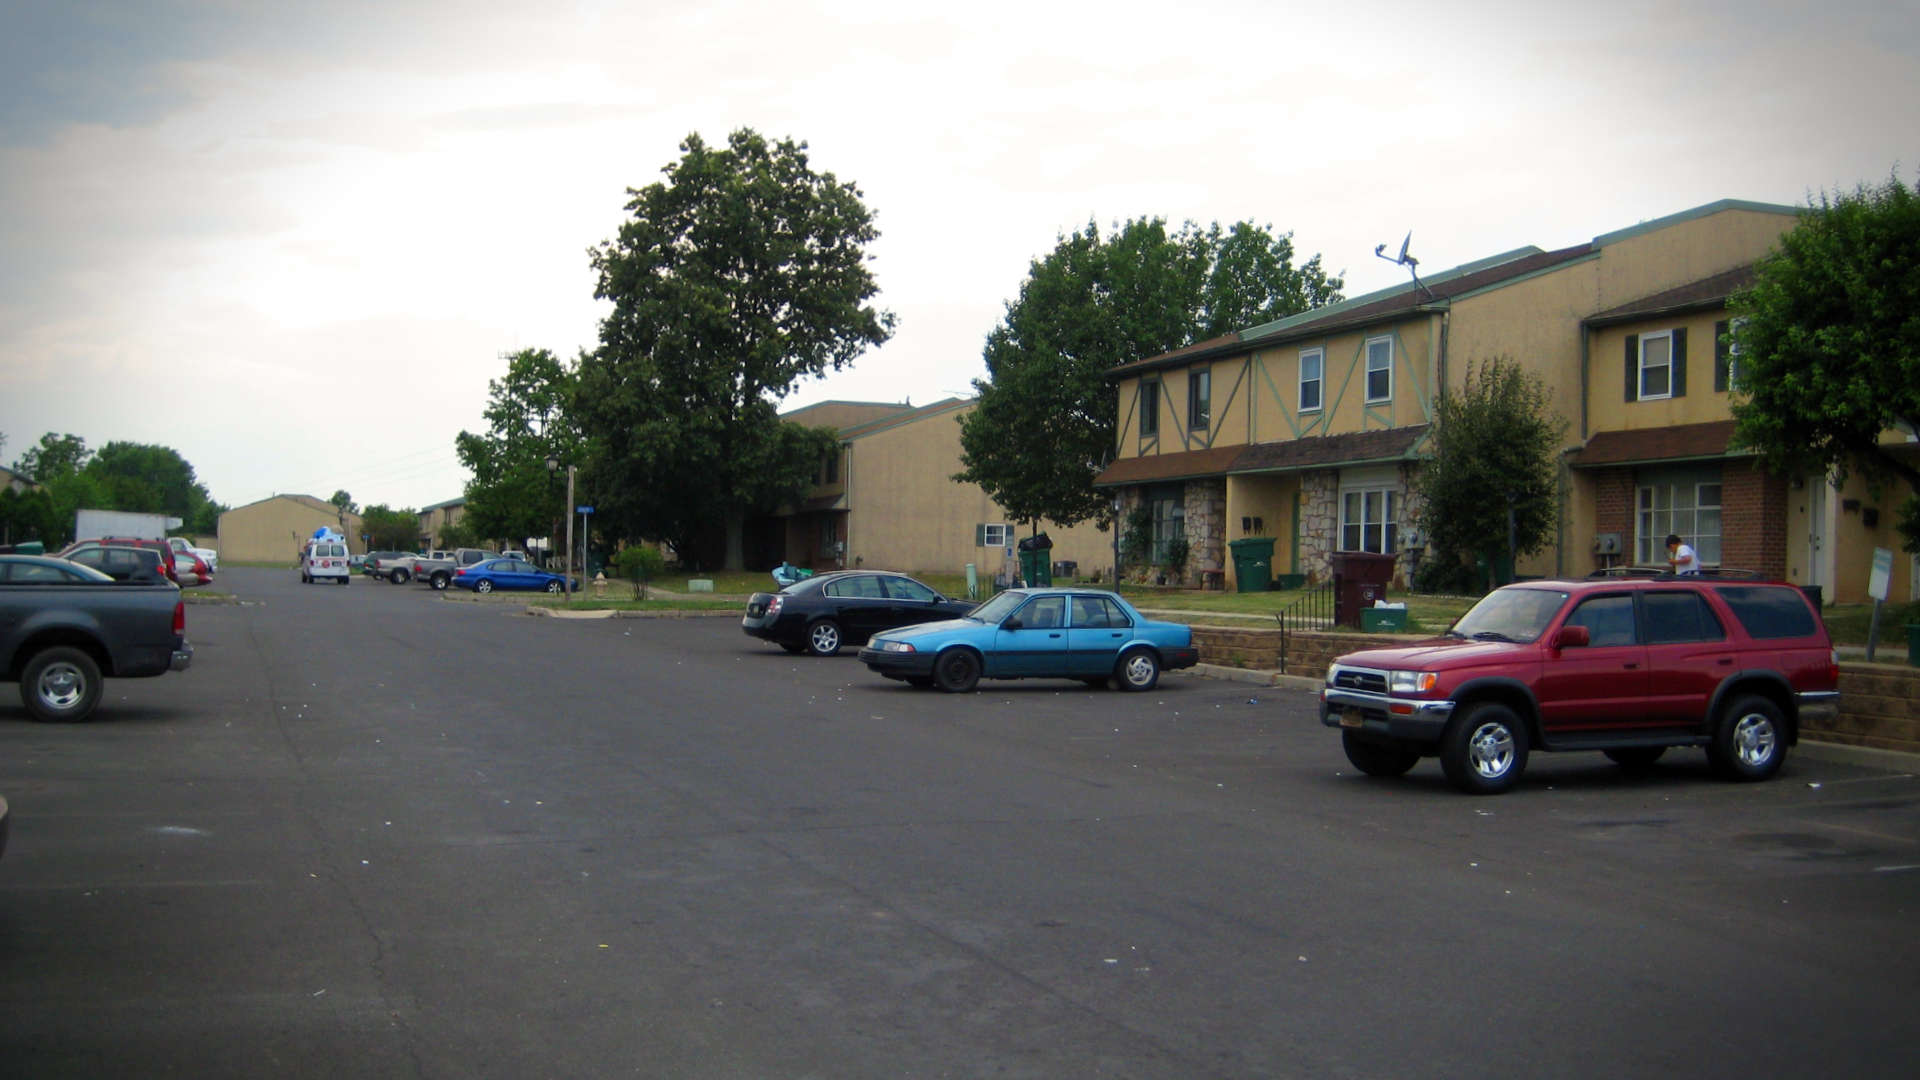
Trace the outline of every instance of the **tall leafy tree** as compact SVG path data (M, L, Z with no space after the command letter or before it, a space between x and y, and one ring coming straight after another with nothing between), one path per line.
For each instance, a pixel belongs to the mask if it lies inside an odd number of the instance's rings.
M197 480L194 469L178 451L161 445L116 441L105 444L86 466L85 471L97 480L112 509L166 514L190 520L209 500L208 491Z
M1739 443L1758 450L1773 472L1832 472L1842 480L1857 468L1876 486L1898 479L1920 493L1920 465L1904 451L1904 440L1883 441L1890 432L1920 432L1920 196L1894 176L1884 184L1837 195L1822 194L1758 266L1754 284L1732 297L1733 410ZM1898 517L1905 550L1920 552L1920 496L1908 495Z
M565 530L564 465L580 465L584 446L572 412L578 372L546 349L525 349L511 355L504 377L489 381L489 402L483 413L488 429L480 433L462 431L456 438L456 451L472 477L466 488L465 524L478 536L521 543L532 537L554 537ZM558 475L546 465L550 458L562 464Z
M43 484L77 473L87 465L93 454L79 435L48 432L40 440L38 444L24 452L16 463L16 469Z
M348 491L339 488L327 501L343 514L358 512L358 505Z
M895 317L869 303L878 291L865 249L879 235L857 186L811 167L804 143L777 142L743 128L718 148L691 134L680 146L682 157L664 168L665 180L634 190L619 235L591 251L599 298L613 303L601 325L599 349L581 361L580 421L592 445L589 483L603 526L632 539L667 539L685 560L740 566L742 521L802 496L834 436L778 421L776 405L804 379L842 368L892 335Z
M1093 477L1113 458L1118 394L1105 372L1118 365L1168 352L1198 340L1265 322L1339 299L1342 282L1321 270L1319 256L1294 267L1291 236L1245 222L1230 227L1185 225L1172 233L1160 218L1128 220L1106 236L1095 223L1062 238L1048 256L1033 261L1017 299L1008 304L1003 322L988 335L984 356L988 378L974 381L979 405L962 419L962 470L953 479L978 484L1016 520L1036 528L1042 519L1068 526L1088 519L1107 524L1111 505L1092 485Z
M361 514L361 528L367 536L370 550L395 550L406 551L415 549L419 539L419 514L413 509L391 509L383 503L366 508Z
M1455 561L1466 555L1517 557L1537 552L1551 539L1558 509L1557 455L1567 424L1552 408L1551 393L1542 379L1504 356L1478 365L1469 362L1462 387L1437 400L1429 460L1423 462L1414 486L1425 503L1420 522L1436 557Z

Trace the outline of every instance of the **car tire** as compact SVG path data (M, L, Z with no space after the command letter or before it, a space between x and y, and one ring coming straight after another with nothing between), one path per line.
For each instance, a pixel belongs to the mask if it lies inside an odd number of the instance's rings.
M830 619L819 619L808 625L806 632L807 649L814 655L820 657L831 657L839 652L843 643L843 637L841 629L837 623Z
M1350 731L1342 731L1343 749L1350 763L1364 774L1374 777L1391 778L1402 776L1416 764L1420 757L1419 753L1370 741Z
M1785 724L1781 711L1770 699L1757 695L1745 695L1734 700L1723 710L1707 750L1710 763L1716 773L1728 779L1742 781L1756 781L1768 779L1778 772L1786 757Z
M550 594L557 595L561 593L562 589L561 583L557 580L549 580L545 586L545 591Z
M1662 746L1652 747L1624 747L1605 750L1603 755L1626 771L1638 771L1648 769L1664 754L1666 747Z
M487 594L493 591L494 587L492 582L489 579L483 578L476 582L474 588L476 593L481 594Z
M349 574L348 576L343 576L338 579L343 586L350 586L351 582L351 578Z
M1467 709L1452 721L1442 739L1440 758L1446 778L1457 789L1470 794L1500 794L1512 788L1524 771L1528 752L1527 732L1523 722L1514 710L1498 702L1482 702Z
M981 672L981 663L978 655L968 648L954 648L940 654L935 661L933 678L936 686L945 693L965 693L973 691L977 686Z
M1131 692L1143 692L1151 690L1156 686L1160 671L1158 659L1150 649L1135 648L1122 654L1116 664L1113 677L1120 689Z
M32 657L21 671L20 690L23 703L35 719L45 722L75 722L87 719L95 709L102 695L103 687L99 666L92 656L80 648L58 646L43 650Z
M438 591L444 591L450 586L450 575L444 572L435 572L430 576L429 581L431 587Z
M398 585L407 583L411 578L410 572L406 570L395 570L389 576L390 583Z

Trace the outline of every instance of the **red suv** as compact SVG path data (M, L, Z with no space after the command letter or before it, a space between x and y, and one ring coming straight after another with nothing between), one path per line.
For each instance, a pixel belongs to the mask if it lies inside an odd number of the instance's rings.
M1342 655L1330 666L1321 695L1321 722L1340 729L1348 760L1369 776L1400 776L1425 756L1438 756L1448 781L1468 793L1499 793L1513 786L1524 770L1529 751L1598 750L1626 768L1645 768L1671 746L1703 746L1715 771L1735 780L1763 780L1777 773L1806 715L1838 711L1838 660L1819 614L1797 587L1778 583L1666 576L1655 579L1543 581L1507 586L1487 595L1437 640Z

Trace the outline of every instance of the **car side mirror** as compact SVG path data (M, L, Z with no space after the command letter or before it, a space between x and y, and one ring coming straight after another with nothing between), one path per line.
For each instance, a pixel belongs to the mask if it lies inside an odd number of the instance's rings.
M1011 618L1002 623L1002 628L1006 630L1015 630L1022 629L1024 625L1020 619L1016 618Z
M1554 640L1555 649L1567 647L1584 647L1590 645L1590 633L1589 628L1583 625L1562 626Z

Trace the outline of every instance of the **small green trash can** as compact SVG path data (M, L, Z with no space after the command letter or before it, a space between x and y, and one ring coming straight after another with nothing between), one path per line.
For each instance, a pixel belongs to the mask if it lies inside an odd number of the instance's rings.
M1361 627L1364 632L1404 632L1407 627L1407 612L1405 608L1368 608L1361 611Z
M1910 666L1920 667L1920 624L1910 624L1905 625L1908 649L1907 658Z
M1048 534L1042 533L1018 541L1018 553L1022 582L1029 587L1048 587L1052 585L1051 541Z
M1238 592L1245 593L1267 591L1271 580L1271 562L1275 540L1271 537L1248 537L1230 542Z

